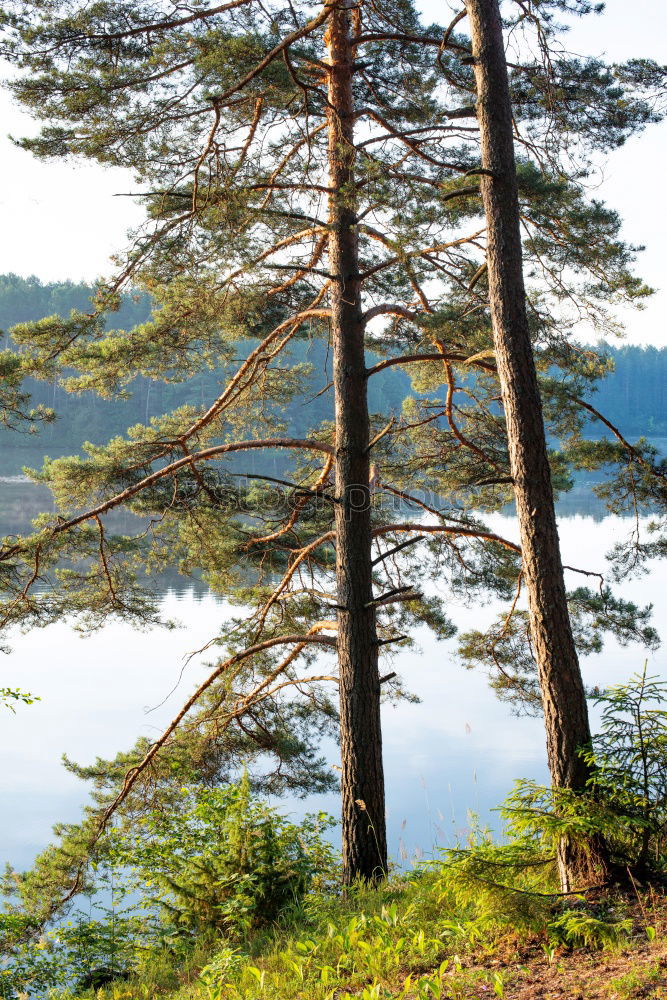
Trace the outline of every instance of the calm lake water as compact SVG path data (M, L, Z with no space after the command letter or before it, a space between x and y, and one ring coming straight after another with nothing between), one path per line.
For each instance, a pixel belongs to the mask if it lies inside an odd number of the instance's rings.
M114 622L92 637L82 638L65 623L13 639L11 653L0 660L0 686L19 687L40 696L41 702L0 714L0 862L23 868L48 841L53 822L76 819L86 796L85 786L62 769L62 753L83 764L130 746L139 735L156 736L205 674L206 656L193 658L184 668L185 658L223 630L226 608L202 588L176 591L165 582L164 615L180 620L182 628L172 633L157 629L142 633ZM424 631L420 649L399 654L394 664L411 690L422 698L421 704L388 705L382 708L390 849L395 859L431 854L436 845L450 843L466 832L468 809L498 825L493 812L518 777L547 778L541 720L513 717L508 706L498 701L481 673L465 671L457 661L454 642L437 643ZM603 571L605 553L628 531L629 521L603 515L584 488L561 511L560 526L564 563ZM667 654L664 648L650 655L638 645L621 648L611 641L601 654L583 661L586 682L603 686L623 681L649 658L650 672L667 677ZM0 482L0 534L21 529L43 506L43 494L31 484L8 478ZM654 624L660 632L667 619L667 562L654 564L649 575L625 583L616 591L640 604L654 603ZM450 616L462 630L483 625L496 615L495 605L450 605ZM322 807L337 816L337 797L331 794L283 804L295 817ZM490 519L495 530L517 539L515 518L501 515ZM338 763L337 747L332 742L323 749L332 766ZM578 585L581 576L567 582Z

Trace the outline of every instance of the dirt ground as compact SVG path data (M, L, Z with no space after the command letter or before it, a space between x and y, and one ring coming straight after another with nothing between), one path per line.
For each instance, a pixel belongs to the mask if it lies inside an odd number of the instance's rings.
M493 962L479 968L496 969L503 977L501 1000L667 1000L667 896L652 894L649 913L646 900L634 909L634 931L631 939L617 950L574 949L560 948L548 955L540 939L519 943L509 938ZM471 994L469 1000L479 1000L494 995L492 988L487 986ZM649 941L645 928L649 924L655 933L655 940Z
M561 948L550 959L537 942L522 947L510 957L480 966L480 970L500 972L503 983L501 1000L667 1000L667 939L657 938L654 942L636 943L617 951L580 949L569 951ZM480 986L465 1000L482 1000L495 994L490 986Z
M626 1000L644 998L654 1000L667 1000L667 947L661 943L611 954L607 952L577 952L567 955L557 955L550 965L544 955L535 956L521 967L507 970L510 976L504 995L504 1000L604 1000Z

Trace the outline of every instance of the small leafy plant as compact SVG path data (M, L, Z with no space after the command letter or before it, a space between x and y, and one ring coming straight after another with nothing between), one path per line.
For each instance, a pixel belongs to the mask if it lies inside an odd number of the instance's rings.
M30 705L42 699L27 692L12 688L6 687L0 687L0 704L7 708L14 713L16 704L19 703Z
M145 906L159 908L164 926L175 934L188 936L224 932L229 938L242 938L252 930L277 920L285 910L301 901L317 876L321 881L333 868L333 850L321 835L334 822L324 814L306 817L298 826L255 797L245 774L237 784L212 788L201 786L183 788L174 809L152 811L126 832L119 833L112 857L117 868L129 873L129 884L141 893Z
M616 871L664 872L667 861L667 711L667 683L649 676L645 665L643 671L634 675L626 684L611 687L595 696L597 703L603 706L600 730L581 752L591 771L588 792L583 795L564 789L552 789L527 781L519 781L501 810L511 836L524 838L546 854L554 850L560 838L567 837L584 851L595 837L603 837Z
M568 947L584 947L596 949L608 948L615 949L628 937L632 930L632 920L627 918L618 919L608 915L606 919L601 916L596 916L587 909L572 909L568 908L547 925L547 932L550 942L555 945L564 945Z
M595 798L606 803L609 809L623 821L617 825L614 838L617 850L632 867L645 868L650 864L662 868L664 864L667 824L667 710L663 707L667 702L667 683L647 675L647 663L641 672L634 675L627 684L614 686L596 696L596 701L604 707L600 732L595 736L592 747L584 752L585 759L595 769L590 789Z

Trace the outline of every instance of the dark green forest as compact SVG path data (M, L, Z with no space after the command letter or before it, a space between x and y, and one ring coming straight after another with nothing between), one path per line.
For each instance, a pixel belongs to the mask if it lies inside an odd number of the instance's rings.
M30 381L28 386L34 403L54 408L59 416L56 422L42 428L33 444L37 452L48 451L53 454L77 449L82 439L101 444L113 435L123 433L127 427L170 411L184 404L203 405L217 395L225 371L213 370L188 379L187 383L155 381L140 377L136 379L127 398L104 399L91 392L71 396L56 383ZM592 401L600 411L630 437L667 435L667 348L606 344L603 349L613 361L614 368L599 386ZM88 309L93 289L88 285L71 281L43 283L36 277L23 278L14 274L0 275L0 323L5 347L11 347L10 329L15 324L57 314L67 317L72 309ZM385 371L371 383L371 409L378 412L397 411L409 392L409 377L404 371L395 368ZM289 405L289 423L293 432L299 434L311 423L331 416L331 403L326 394L310 401L298 400ZM111 315L108 322L110 328L126 329L145 321L150 313L150 298L144 294L125 297L119 310ZM296 364L310 365L315 373L330 370L330 358L321 341L296 341L291 350L291 360ZM4 433L3 447L7 451L24 454L27 443L24 436ZM591 424L591 435L599 429Z
M184 405L202 406L217 396L226 374L222 369L191 376L186 382L165 382L136 377L127 396L105 399L92 392L73 395L61 388L57 381L47 383L29 379L26 384L34 405L42 405L56 410L57 420L40 428L33 441L27 441L25 436L1 430L3 450L10 462L12 452L15 460L10 471L17 473L25 462L26 449L35 453L35 462L43 454L56 454L77 451L84 440L101 444L135 424L142 423ZM91 308L90 299L94 291L91 286L70 281L43 283L36 277L23 278L13 274L0 275L0 328L4 348L11 348L10 329L18 323L37 320L54 314L68 316L71 310ZM409 378L403 371L392 369L382 374L371 386L371 408L378 411L394 411L399 409L409 390ZM310 400L299 400L289 405L287 414L291 433L300 434L314 421L332 418L332 403L326 394ZM148 295L124 296L120 308L108 318L108 329L128 329L147 320L150 315L151 304ZM306 365L315 373L331 370L331 359L320 341L301 340L294 343L290 351L290 363ZM243 463L252 471L261 459L250 454Z

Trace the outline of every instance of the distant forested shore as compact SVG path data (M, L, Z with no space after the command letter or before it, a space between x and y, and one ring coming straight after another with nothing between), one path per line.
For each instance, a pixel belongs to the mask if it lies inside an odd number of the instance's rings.
M159 382L137 376L127 398L102 399L92 392L70 395L58 383L28 382L34 403L52 407L59 414L56 422L43 428L34 443L45 450L64 451L78 447L82 439L100 444L136 423L142 423L182 405L203 406L217 396L225 371L212 370L183 382ZM597 391L591 399L599 410L630 437L667 435L667 347L602 344L598 346L613 362L613 370L599 383ZM88 310L93 289L90 285L70 281L45 283L34 277L25 278L12 274L0 275L0 326L3 347L12 347L8 332L14 325L56 314L67 316L71 310ZM371 382L369 403L372 411L398 410L409 391L409 376L403 371L392 367ZM109 315L109 328L127 329L147 321L150 316L151 301L148 295L124 296L118 311ZM331 405L325 395L306 402L301 400L292 404L285 415L291 431L299 435L316 419L326 419ZM323 343L306 339L295 342L291 349L291 362L312 366L315 372L330 368L330 359ZM24 435L3 435L5 448L25 449L26 441ZM599 425L591 425L591 434L599 434Z

